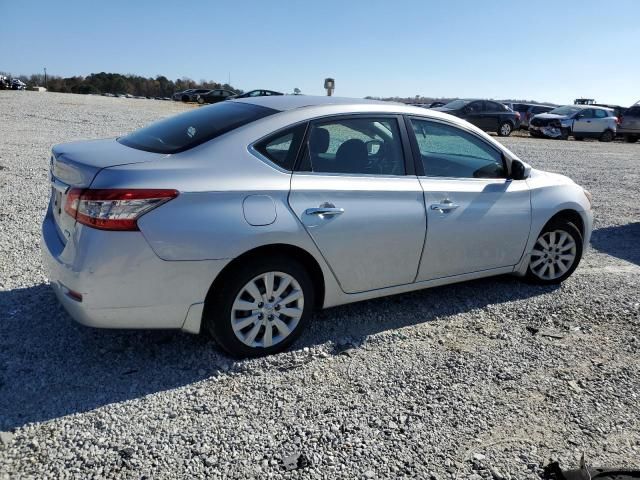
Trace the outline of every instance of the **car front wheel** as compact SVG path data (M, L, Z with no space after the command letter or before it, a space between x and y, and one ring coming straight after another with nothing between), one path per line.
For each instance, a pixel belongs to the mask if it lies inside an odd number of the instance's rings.
M530 255L530 261L526 276L529 281L540 284L556 284L560 283L570 276L576 269L581 259L583 248L583 241L581 233L571 222L561 220L552 222L545 227L538 237Z
M304 266L294 259L276 256L272 256L260 262L255 258L243 264L222 279L218 291L214 291L207 302L203 321L206 328L222 348L234 357L253 357L275 353L284 350L298 338L310 318L314 302L314 291L311 278Z
M506 121L502 123L501 123L498 130L498 135L501 136L509 136L511 133L513 128L511 123Z

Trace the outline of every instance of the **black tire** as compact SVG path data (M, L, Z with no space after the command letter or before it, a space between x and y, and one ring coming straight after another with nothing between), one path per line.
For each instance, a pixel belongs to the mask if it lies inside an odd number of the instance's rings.
M637 142L638 138L637 136L633 135L625 135L624 138L625 142L628 143L633 143Z
M513 125L512 123L508 121L504 121L499 125L498 130L497 132L499 136L506 137L510 136L513 130Z
M614 140L615 135L613 131L609 130L605 130L601 135L599 139L602 142L610 142Z
M584 137L574 135L574 140L579 141L583 141L584 139Z
M539 238L548 233L560 231L566 233L575 244L575 258L573 262L561 276L554 278L545 279L533 272L531 265L542 259L543 257L532 255L529 264L525 278L528 282L541 285L552 285L561 283L571 275L579 265L583 251L583 240L582 235L578 228L572 223L566 220L559 219L548 223L539 234L533 249L536 250L537 243ZM543 259L543 265L547 261ZM553 263L550 258L549 263Z
M223 277L221 282L217 282L219 288L208 295L203 316L204 327L227 353L237 358L256 357L276 353L287 349L300 335L310 320L314 306L315 300L313 281L305 267L295 259L279 255L275 255L261 260L254 258L239 265ZM233 305L236 297L251 280L260 275L268 272L283 272L293 277L300 287L304 297L303 314L291 333L278 343L269 347L252 347L242 342L236 335L233 330L231 318Z
M200 96L198 96L197 99L197 103L201 105L204 104L204 99Z
M568 140L570 132L569 129L565 128L561 128L561 134L559 138L562 140Z

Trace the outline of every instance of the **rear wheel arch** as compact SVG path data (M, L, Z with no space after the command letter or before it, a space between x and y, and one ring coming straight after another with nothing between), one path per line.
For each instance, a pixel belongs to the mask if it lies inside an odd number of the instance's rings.
M272 256L277 255L295 259L304 266L311 277L313 284L316 302L315 308L318 309L324 305L325 291L325 279L321 267L315 258L305 250L296 246L285 244L271 244L254 248L233 259L230 263L226 265L210 286L205 301L205 309L213 294L224 281L227 276L242 265L248 262L258 261L266 256Z

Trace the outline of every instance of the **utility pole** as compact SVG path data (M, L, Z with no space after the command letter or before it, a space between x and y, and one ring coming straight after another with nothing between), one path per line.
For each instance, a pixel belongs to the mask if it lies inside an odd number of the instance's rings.
M47 88L47 70L45 66L44 68L44 78L45 88Z

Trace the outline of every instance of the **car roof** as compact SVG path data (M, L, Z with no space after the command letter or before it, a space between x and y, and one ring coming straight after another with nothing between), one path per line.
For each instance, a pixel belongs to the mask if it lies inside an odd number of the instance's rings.
M274 96L256 97L236 99L231 101L238 102L249 103L281 111L286 111L305 107L309 107L331 105L388 105L392 102L387 102L374 100L327 96L288 95Z

